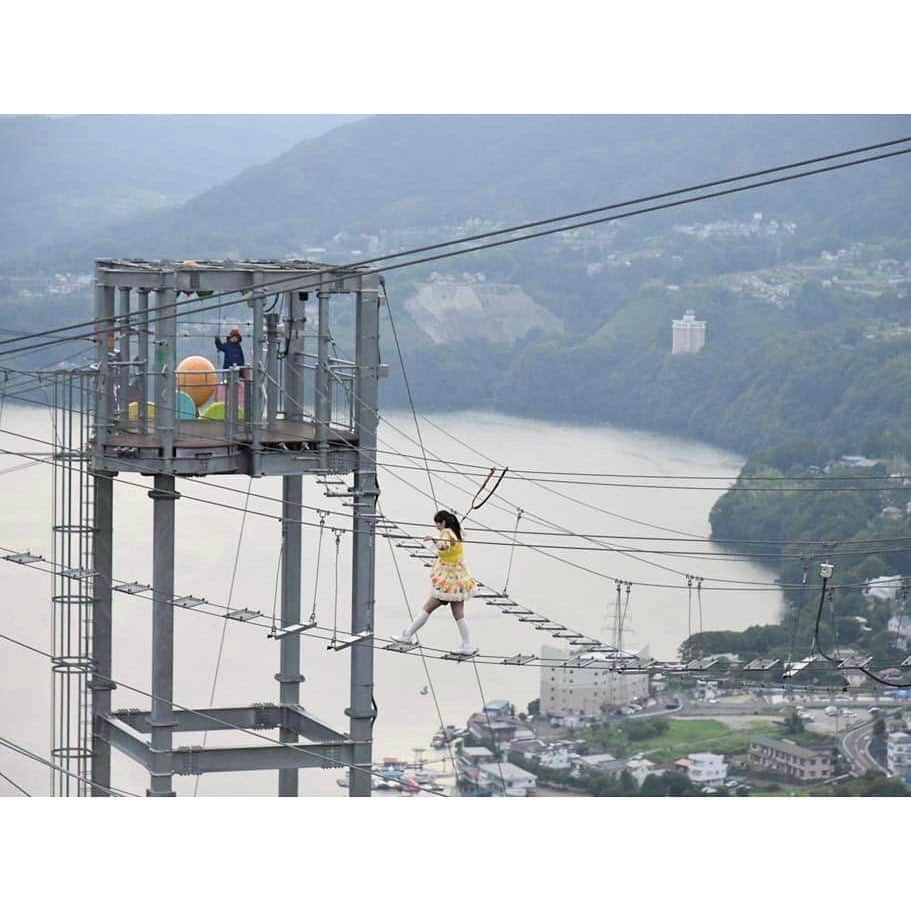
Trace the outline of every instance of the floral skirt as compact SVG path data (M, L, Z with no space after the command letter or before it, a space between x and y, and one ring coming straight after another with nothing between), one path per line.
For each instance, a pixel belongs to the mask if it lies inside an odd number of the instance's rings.
M465 566L461 561L455 564L447 564L438 559L433 566L431 573L431 596L441 601L450 602L458 602L468 600L476 592L476 582L469 574Z

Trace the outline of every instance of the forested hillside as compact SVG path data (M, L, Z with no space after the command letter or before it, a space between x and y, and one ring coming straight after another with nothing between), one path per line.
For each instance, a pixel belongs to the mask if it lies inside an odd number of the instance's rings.
M425 116L374 116L338 127L313 142L303 142L276 158L196 197L177 208L135 219L113 231L86 230L83 242L45 250L45 255L73 270L98 255L189 256L283 256L312 246L336 250L342 257L364 242L363 235L377 238L382 248L400 246L475 219L511 223L607 203L911 134L911 118L866 116ZM804 223L813 220L815 234L836 243L882 233L908 235L911 215L903 202L908 188L901 169L879 162L859 172L844 172L836 181L816 180L793 187L772 187L756 194L703 203L698 217L704 220L766 207ZM674 212L637 221L629 230L648 233L681 219Z
M254 165L268 161L287 149L352 118L333 115L266 115L251 117L227 115L106 115L54 117L30 116L0 117L0 261L12 267L26 257L32 269L41 262L28 255L36 250L80 236L91 237L111 222L180 203ZM66 264L48 262L46 267L59 272ZM90 260L73 266L76 271L87 271Z

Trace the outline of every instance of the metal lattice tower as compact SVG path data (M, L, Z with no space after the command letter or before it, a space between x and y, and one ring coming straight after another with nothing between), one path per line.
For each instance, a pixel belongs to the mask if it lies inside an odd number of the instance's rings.
M95 370L79 375L91 388L81 390L81 414L71 419L89 461L79 461L79 490L88 485L92 495L80 500L80 519L60 521L59 548L70 562L78 550L79 573L60 576L83 601L73 602L85 630L77 658L95 670L87 684L92 704L75 759L89 763L94 795L109 787L111 746L143 765L150 772L149 796L173 796L172 776L226 771L277 769L279 796L297 796L299 768L350 766L349 795L369 797L372 759L374 576L377 482L375 462L378 382L385 369L379 359L379 277L365 271L302 261L171 261L97 260L95 278ZM175 709L173 692L174 610L190 599L174 597L174 556L179 477L211 474L282 476L281 627L272 634L281 641L277 703L190 711ZM350 655L349 731L344 734L311 716L300 706L301 670L300 633L313 626L301 622L301 553L302 479L304 475L353 474L351 631L332 646ZM151 710L111 710L111 627L114 515L113 478L119 471L153 475L152 627ZM251 315L246 367L215 371L214 387L224 407L219 419L201 420L180 411L177 369L179 293L190 297L187 308L201 308L210 293L237 293ZM282 746L173 748L173 733L231 729L277 728ZM353 303L354 361L330 356L332 309ZM315 351L308 351L304 329L309 320L316 320ZM72 509L76 481L68 477L63 509ZM90 412L95 413L91 435L86 434ZM305 750L284 746L306 741Z

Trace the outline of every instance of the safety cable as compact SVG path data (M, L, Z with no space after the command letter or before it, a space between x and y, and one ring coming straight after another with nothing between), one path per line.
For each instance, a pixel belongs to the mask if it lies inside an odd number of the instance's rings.
M672 662L651 661L647 666L617 669L622 673L641 673L662 672L674 674L691 673ZM510 665L517 663L510 656L478 655L479 662L487 664ZM222 619L224 615L197 606L175 603L173 606L183 610L215 618ZM125 590L127 594L149 603L153 602L155 591L151 586L147 587L143 586L141 591ZM424 646L420 651L435 659L447 661L450 652ZM46 574L55 574L55 570L37 565L44 560L37 559L20 564ZM523 662L523 666L552 667L551 659L540 659L536 661ZM268 626L251 620L236 621L253 628L268 629ZM315 639L330 640L331 636L318 633L309 632L301 634ZM374 636L374 648L385 648L388 641ZM20 552L0 545L0 549L15 557ZM214 602L206 601L213 607L225 607ZM328 627L318 627L320 631L331 632ZM120 584L123 580L113 579L110 581Z
M465 239L457 239L440 244L342 265L335 265L324 271L341 272L357 269L353 276L366 276L493 248L589 226L607 223L638 215L672 208L816 175L911 153L911 149L904 149L782 176L729 189L703 194L617 214L525 234L517 238L511 238L435 255L422 257L373 269L361 269L365 265L412 255L417 252L465 243ZM22 340L96 324L91 320L0 341L0 345L12 344ZM272 279L244 289L248 294L265 288L274 290L280 286L296 282L298 278ZM53 341L0 352L7 355L61 343ZM283 290L298 291L318 289L322 282L317 281L307 284L297 285ZM683 189L640 198L642 202L692 191ZM198 313L226 306L220 299L217 303L195 308L184 313ZM624 203L617 203L587 211L602 211L638 204L638 200ZM179 304L175 299L174 303L149 308L149 314L164 309L173 310L176 315ZM716 186L748 178L740 177L708 182L698 187ZM807 161L827 160L857 153L855 149ZM782 170L788 170L802 165L784 165L774 168L766 169L761 173L775 173ZM496 234L509 233L527 229L521 225L498 230ZM541 224L567 220L573 216L558 216L536 223ZM876 145L877 148L908 142L906 138ZM227 296L238 292L216 292L204 298ZM116 315L105 321L112 325L125 317ZM87 334L72 339L93 337ZM231 303L241 302L236 299Z
M317 619L317 606L319 586L319 577L321 562L321 555L324 533L326 529L325 522L327 514L325 510L320 510L318 543L317 548L314 576L313 598L309 623L315 624Z
M18 784L11 778L7 775L0 771L0 777L7 781L8 783L22 794L27 797L33 796L26 790Z
M426 472L435 510L438 510L439 504L434 490L433 479L427 460L420 427L415 407L414 400L395 324L393 310L389 302L388 293L384 279L380 276L379 283L382 288L388 316L405 385L410 409L419 443L424 459Z
M230 610L231 606L247 516L246 507L249 503L253 479L251 475L248 484L245 505L245 510L242 515L229 587L226 610ZM209 708L214 707L217 684L225 644L228 621L227 615L223 621L209 700ZM193 796L197 797L201 775L197 775L194 784ZM202 746L206 747L208 731L204 731Z
M94 677L99 680L114 684L118 687L143 696L155 701L164 703L168 708L187 712L197 717L213 722L226 729L232 729L268 743L307 755L311 755L323 760L323 756L313 750L294 743L286 743L255 730L241 727L197 709L193 709L173 701L163 699L118 679L95 672ZM53 657L50 653L0 632L0 638L15 645L47 658ZM383 777L380 773L352 764L333 759L333 764L364 772L375 777ZM425 788L418 788L436 796L446 796ZM119 791L130 796L140 796L129 792ZM49 763L39 757L44 764ZM4 738L0 738L1 744Z
M331 650L338 642L337 636L338 632L338 611L339 589L338 574L339 566L340 544L342 532L339 530L334 530L335 542L334 585L333 633L331 643L326 647Z
M503 774L500 756L500 750L498 746L496 736L491 719L478 668L476 658L472 656L471 660L474 670L485 716L486 717L491 740L492 750L496 760L500 782L503 788L503 795L505 798L507 788L505 778Z
M503 589L503 594L508 594L508 589L515 550L515 546L517 539L518 529L523 511L520 507L516 509L516 520L512 545L510 548L508 564Z
M578 537L598 543L599 538L614 538L627 541L627 536L598 536L573 532L542 518L530 513L540 523L558 529L557 531L537 532L537 534ZM545 553L548 549L559 550L576 550L591 551L592 549L579 546L549 545L535 545L519 542L518 546ZM726 590L737 591L760 590L749 588L754 584L738 580L719 579L715 580L735 587L728 588L724 585L712 587L712 590ZM629 555L634 559L643 559L633 556L640 551L634 549L600 545L593 549L597 552L606 551L616 553L620 555ZM478 543L493 546L511 546L510 533L504 530L499 530L480 525L484 529L507 537L507 541L483 541ZM236 507L229 504L211 500L198 498L188 494L182 494L186 499L232 510L242 510L242 507ZM233 493L237 493L235 489L196 478L181 478L185 481L224 490ZM702 555L698 552L671 552L642 549L642 553L653 553L670 556L683 556ZM895 549L881 549L869 551L843 551L848 555L863 555L894 552L905 548ZM753 552L735 555L715 554L704 555L723 559L729 556L742 556L749 561L764 555ZM0 429L0 432L35 442L44 443L49 442L33 436L16 433L12 431ZM568 561L551 554L545 554L587 572L593 572L598 575L602 574L576 563ZM21 453L0 449L0 454L4 453L38 461L47 461ZM271 514L248 510L252 514L279 521L282 517ZM128 481L119 477L114 479L119 483L138 487L142 489L149 489L143 485ZM283 502L279 499L255 492L252 496L276 502ZM639 585L652 585L656 587L679 588L683 586L663 585L639 581ZM401 481L421 493L420 488L415 487L393 472L389 472ZM657 564L655 565L674 573L684 574L680 571ZM131 468L135 467L128 459L122 459L125 468ZM303 520L297 520L301 525L316 527L316 523L307 522ZM760 587L766 589L776 587L787 588L787 585L777 586L771 583ZM874 539L886 541L890 540L901 541L901 537L896 539ZM768 555L787 559L787 557L777 554ZM526 530L525 534L535 534L534 530ZM592 506L581 501L576 501L585 505ZM316 507L305 507L312 510ZM748 540L742 543L753 543ZM621 517L634 521L629 517ZM509 504L514 508L516 504ZM720 541L712 543L724 543Z
M0 736L0 745L8 749L45 766L53 772L55 771L77 780L82 783L87 784L112 796L123 796L138 797L143 796L133 792L118 788L108 787L96 783L86 777L70 771L4 737ZM0 633L0 638L6 639L18 645L22 644Z
M449 736L430 671L424 649L420 647L419 651L425 674L440 724L440 730L444 740L444 744L448 752L454 776L458 778L458 769L452 748L452 742ZM391 539L387 539L394 567L410 623L414 622L414 616L402 575ZM419 645L421 640L416 635Z

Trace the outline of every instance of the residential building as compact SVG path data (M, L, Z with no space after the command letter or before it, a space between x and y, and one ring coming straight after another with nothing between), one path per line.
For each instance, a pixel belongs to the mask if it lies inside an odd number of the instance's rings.
M592 754L584 756L578 756L573 759L573 767L576 773L586 772L617 777L626 769L626 761L622 759L617 759L610 754Z
M900 779L907 784L911 784L911 734L903 731L893 731L888 734L887 743L887 767L890 774Z
M509 744L507 752L520 754L524 759L537 759L548 750L547 745L542 741L536 738L524 739L515 739Z
M555 770L563 770L571 768L574 761L578 755L571 751L566 747L553 747L540 754L536 757L542 767Z
M548 666L548 661L542 664L540 675L540 712L549 717L568 717L573 716L600 717L603 713L603 706L618 706L633 700L647 698L649 694L649 674L642 672L620 672L606 668L602 660L601 666L583 667L570 667ZM575 654L550 646L542 646L542 658L568 660L572 657L602 659L605 655L580 652Z
M694 310L687 310L682 319L672 321L673 334L672 339L672 354L697 353L705 346L706 322L696 320Z
M537 779L535 775L508 762L480 763L477 767L479 772L478 785L483 789L489 789L494 796L528 796L529 792L535 789Z
M504 745L516 739L517 722L514 718L507 716L499 716L491 713L479 712L473 714L469 717L467 725L470 734L479 741L495 746Z
M657 767L655 763L647 759L642 758L640 759L631 759L626 762L626 770L629 771L636 782L638 787L641 787L646 777L651 774L664 774Z
M833 762L830 748L813 749L800 746L789 740L779 740L762 737L755 737L751 739L749 754L750 761L754 768L763 769L798 780L820 780L830 777L833 772Z
M686 773L692 783L697 786L706 787L714 787L722 785L727 776L727 765L724 761L724 755L705 752L687 754L687 758L676 761L675 765Z

